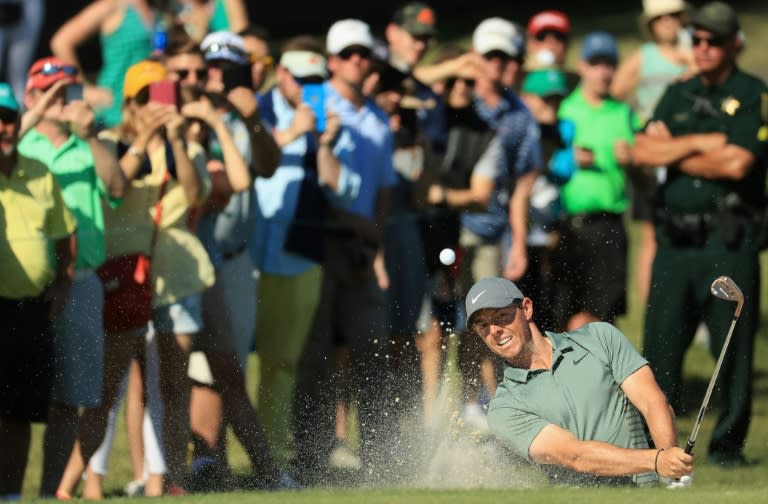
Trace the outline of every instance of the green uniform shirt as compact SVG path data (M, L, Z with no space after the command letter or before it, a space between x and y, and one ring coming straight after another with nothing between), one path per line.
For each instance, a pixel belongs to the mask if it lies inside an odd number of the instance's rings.
M616 161L614 154L614 145L617 140L624 140L630 144L634 144L634 133L639 127L638 119L629 106L612 98L605 98L598 107L588 103L580 87L575 90L562 102L558 114L559 118L572 120L576 126L575 131L574 145L592 150L594 157L594 165L579 168L561 190L561 199L564 211L569 214L602 212L621 213L626 209L628 203L625 188L626 184L624 170Z
M105 186L95 172L94 161L90 148L85 141L72 134L60 147L56 148L47 137L40 133L36 129L32 129L19 141L18 149L21 154L44 163L55 176L60 186L64 202L75 216L78 224L77 230L78 248L75 268L95 268L102 264L105 259L104 218L102 207L102 198L106 197L111 207L118 207L119 201L108 196Z
M647 364L621 332L611 324L599 322L587 325L569 333L546 333L553 346L553 365L551 370L506 367L503 380L491 402L488 418L492 431L521 457L530 460L529 449L533 441L547 425L554 424L569 431L581 440L603 441L624 448L648 448L640 414L629 401L620 387L625 379ZM592 484L628 482L630 478L607 478L577 473L560 467L543 466L548 475L559 482L571 484ZM656 473L643 473L632 476L631 481L637 484L656 483Z
M727 194L733 192L739 194L744 202L757 208L762 207L765 184L766 131L761 129L767 119L761 115L761 100L768 100L766 84L758 78L736 69L722 84L707 87L698 76L686 81L670 85L656 108L653 119L663 121L673 136L698 133L724 132L728 143L740 146L754 154L757 161L746 177L740 181L701 178L682 173L673 167L668 171L667 180L663 187L663 199L667 210L680 213L696 213L715 212L718 208L718 202Z

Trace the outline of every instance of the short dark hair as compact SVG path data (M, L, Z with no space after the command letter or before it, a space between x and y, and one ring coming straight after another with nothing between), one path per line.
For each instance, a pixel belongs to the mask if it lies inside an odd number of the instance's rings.
M203 53L198 43L191 38L182 24L174 24L169 29L167 34L168 38L167 46L165 52L165 57L171 57L186 54L198 55L202 57Z
M286 41L281 48L281 54L290 51L307 51L316 53L325 56L325 49L323 43L315 37L308 35L298 35Z
M269 37L269 33L265 27L258 25L250 24L236 34L242 37L246 37L249 36L261 39L262 40L267 41Z

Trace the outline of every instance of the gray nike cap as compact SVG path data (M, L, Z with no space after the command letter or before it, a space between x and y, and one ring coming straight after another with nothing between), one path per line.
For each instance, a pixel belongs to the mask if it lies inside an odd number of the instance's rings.
M506 279L498 277L489 277L480 280L474 284L467 294L465 302L466 312L466 327L469 327L472 315L479 310L489 308L503 308L511 305L514 301L523 299L524 295L514 283Z

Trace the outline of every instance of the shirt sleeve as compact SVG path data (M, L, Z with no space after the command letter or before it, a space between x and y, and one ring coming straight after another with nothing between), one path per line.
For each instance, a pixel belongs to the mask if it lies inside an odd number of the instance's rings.
M648 364L648 363L637 351L628 339L619 329L612 325L604 322L591 324L595 335L598 339L606 354L607 360L610 367L616 383L621 386L622 382L640 368Z
M471 176L480 176L491 180L495 180L501 175L501 166L503 154L502 142L500 136L495 136L490 142L475 165Z
M493 433L508 447L523 459L531 461L529 451L531 444L539 434L550 422L539 416L515 407L509 400L505 400L505 391L500 387L489 409L488 418L489 425Z
M76 229L76 219L64 203L60 187L53 174L49 172L47 175L51 198L53 202L46 218L45 227L46 236L52 240L58 240L72 234Z

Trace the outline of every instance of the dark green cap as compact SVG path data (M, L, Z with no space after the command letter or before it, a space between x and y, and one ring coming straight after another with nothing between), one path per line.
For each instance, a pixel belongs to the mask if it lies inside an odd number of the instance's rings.
M568 94L568 89L564 72L550 68L532 71L527 74L523 82L522 87L523 92L543 97L555 95L560 95L564 96Z
M723 2L715 1L704 5L695 11L691 17L691 24L693 27L703 29L711 32L715 35L722 36L735 35L740 29L739 22L735 10L729 5Z
M412 2L402 7L396 11L393 17L393 22L415 36L432 36L436 35L435 18L434 10L426 4L421 2Z

